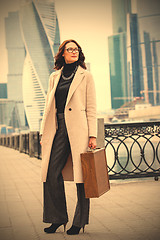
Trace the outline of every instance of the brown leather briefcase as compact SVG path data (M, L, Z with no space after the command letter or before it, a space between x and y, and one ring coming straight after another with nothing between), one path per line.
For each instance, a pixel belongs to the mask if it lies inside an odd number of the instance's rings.
M95 198L100 196L106 192L109 191L110 187L108 172L107 162L106 157L106 153L104 148L100 148L102 149L98 149L91 151L86 152L81 154L82 169L83 175L84 184L85 192L85 197L88 198Z

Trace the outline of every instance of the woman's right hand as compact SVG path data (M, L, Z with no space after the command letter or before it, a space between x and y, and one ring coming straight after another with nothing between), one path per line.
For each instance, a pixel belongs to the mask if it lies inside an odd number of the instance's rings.
M88 147L91 149L95 149L97 144L96 143L96 137L91 137L90 136L89 141Z

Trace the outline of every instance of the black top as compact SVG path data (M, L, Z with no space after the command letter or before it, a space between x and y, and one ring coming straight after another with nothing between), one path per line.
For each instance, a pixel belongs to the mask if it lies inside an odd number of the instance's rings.
M65 64L59 81L56 90L55 95L56 103L57 113L63 113L64 111L65 106L68 94L69 89L75 74L78 65L77 60L76 62L69 64ZM74 74L71 78L67 79L69 80L63 79L63 75L65 77L69 77L74 71Z

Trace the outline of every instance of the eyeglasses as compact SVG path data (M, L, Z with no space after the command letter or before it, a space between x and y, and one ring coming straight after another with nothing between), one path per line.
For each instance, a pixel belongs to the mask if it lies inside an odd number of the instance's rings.
M70 48L65 49L70 53L74 53L73 52L77 53L81 50L78 48L74 48L76 49Z

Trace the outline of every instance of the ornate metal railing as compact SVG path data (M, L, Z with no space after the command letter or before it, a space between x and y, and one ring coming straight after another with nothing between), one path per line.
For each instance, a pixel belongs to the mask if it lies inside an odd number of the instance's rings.
M160 174L160 122L147 122L143 123L141 122L139 123L131 123L109 124L105 124L105 144L107 159L108 168L109 172L110 179L119 179L149 177L155 177L156 180Z
M104 124L105 130L105 144L109 174L110 179L142 178L143 177L155 177L157 180L160 175L160 122L147 122L143 123L131 123L109 124ZM14 135L0 137L0 145L10 147L19 150L19 151L41 159L41 148L40 143L39 132L31 132L26 134Z
M5 135L1 136L0 137L0 145L8 147L13 148L20 151L22 153L29 154L29 156L39 158L37 159L41 159L41 149L39 132L29 132L31 133L26 133L10 135L6 136Z

